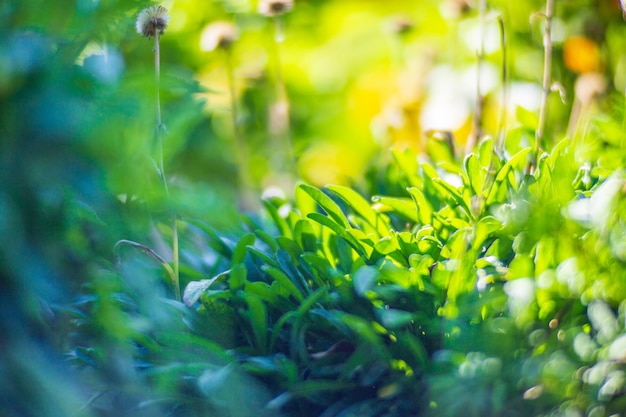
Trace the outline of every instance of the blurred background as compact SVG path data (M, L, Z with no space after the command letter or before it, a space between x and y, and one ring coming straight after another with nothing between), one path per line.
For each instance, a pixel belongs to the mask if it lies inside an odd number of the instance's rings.
M340 183L368 189L364 179L389 159L389 148L423 151L430 135L444 131L460 155L476 131L475 110L482 109L481 134L496 137L505 134L507 149L513 150L534 140L519 127L533 127L539 106L543 63L542 36L544 1L488 1L481 18L476 0L296 0L293 10L275 19L259 14L254 0L203 1L173 0L162 3L170 11L170 23L160 42L161 65L160 98L164 128L163 143L164 170L172 198L166 198L159 177L155 117L154 41L136 34L136 14L151 3L135 0L29 0L0 2L0 260L3 274L0 295L0 399L6 408L0 415L18 416L77 415L93 394L82 385L84 379L111 384L124 379L123 370L133 352L114 350L102 373L74 374L66 353L78 343L69 329L82 319L94 328L84 334L110 347L142 323L121 324L125 317L106 302L126 284L109 273L116 261L112 247L122 238L165 245L155 234L172 208L182 218L199 218L217 229L236 232L240 221L239 209L255 212L261 194L283 193L289 196L297 179L317 185ZM618 0L572 0L558 3L553 27L555 88L550 97L546 142L553 144L592 115L621 99L626 85L626 30ZM206 30L215 20L233 23L238 34L230 49L207 50ZM84 304L101 313L97 323L87 321ZM141 389L135 386L128 391L141 398ZM606 161L608 171L619 162Z

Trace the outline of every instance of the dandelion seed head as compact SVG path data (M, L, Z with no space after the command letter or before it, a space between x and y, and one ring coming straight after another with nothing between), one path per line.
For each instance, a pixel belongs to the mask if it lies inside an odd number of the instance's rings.
M271 17L280 15L284 14L288 12L293 8L294 2L293 0L260 0L258 7L258 12L263 15Z
M136 29L138 33L148 38L163 34L169 23L169 14L167 8L157 5L153 5L144 9L138 14L136 22Z
M207 26L203 31L201 37L201 49L204 51L213 51L217 49L227 49L236 41L238 34L236 28L233 24L227 21L217 21Z

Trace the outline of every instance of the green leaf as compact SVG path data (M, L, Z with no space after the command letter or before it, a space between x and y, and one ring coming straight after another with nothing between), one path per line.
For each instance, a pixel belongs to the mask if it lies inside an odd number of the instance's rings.
M521 170L523 166L527 163L528 157L532 150L532 149L528 147L521 150L507 161L500 169L497 174L486 201L487 206L496 203L501 203L505 201L509 190L509 183L512 187L512 190L517 190L517 185L515 179L515 175L514 168Z
M338 224L346 228L350 227L349 221L338 205L327 195L317 188L306 184L300 184L298 187L304 191L319 204L324 211Z
M269 274L272 278L278 282L289 294L299 301L304 301L304 295L300 291L296 285L292 281L282 270L274 267L266 266L261 269Z
M480 144L478 151L479 162L483 168L489 169L491 165L492 158L494 158L493 147L494 149L493 139L489 137L482 141Z
M510 280L520 278L532 278L535 276L534 271L534 264L533 257L529 255L523 254L517 254L511 263L508 270L506 278Z
M436 178L432 180L436 186L448 193L448 194L453 200L456 204L462 207L469 219L473 219L473 215L469 206L468 202L464 199L456 188L450 184L440 178Z
M376 268L369 266L365 266L360 268L353 274L352 279L355 292L360 296L364 297L370 291L377 285L378 280L379 272Z
M272 307L277 308L283 311L287 311L294 308L294 303L291 302L285 297L274 287L264 282L259 281L255 282L245 282L245 291L255 294Z
M267 309L265 304L260 297L255 294L245 292L243 295L248 307L247 317L251 326L257 348L261 353L265 353L267 351L268 343L268 334L267 330L268 328Z
M410 186L417 187L423 186L421 179L417 174L418 170L418 164L417 166L416 158L407 151L402 151L398 149L394 149L392 152L393 157L396 164L402 173L407 179Z
M353 264L353 254L351 245L344 239L337 237L335 239L336 256L337 255L339 262L338 267L342 270L346 272L351 271Z
M291 259L291 263L297 264L299 260L299 257L302 252L302 250L298 244L291 239L285 237L279 236L276 240L279 246L288 254Z
M343 324L344 324L363 342L370 345L373 350L384 351L379 334L374 328L371 321L359 316L342 312L337 314Z
M299 244L303 251L312 252L317 252L317 237L315 233L314 229L309 220L305 219L301 219L295 224L294 231L294 237L295 241Z
M318 273L321 281L317 285L326 285L328 284L335 285L335 282L341 278L341 274L334 268L326 258L319 255L315 253L305 253L307 252L301 254L301 259L308 265Z
M268 213L274 222L279 231L281 235L291 237L291 230L287 222L280 214L275 206L268 200L262 200L262 201L265 208Z
M516 119L525 127L530 130L534 131L537 129L539 121L537 116L535 112L530 111L520 106L517 106L516 111Z
M370 225L373 227L382 235L386 234L390 227L389 221L383 216L372 208L370 203L363 198L360 194L350 188L337 185L329 185L327 188L338 196Z
M275 251L278 249L278 245L275 239L263 230L257 229L254 233L259 239L269 247L271 251Z
M185 288L183 297L183 301L187 306L191 306L201 297L202 293L208 289L215 281L228 275L231 271L226 271L221 273L210 279L206 279L198 281L193 281L189 282Z
M464 167L470 182L469 184L474 194L478 195L482 195L483 191L484 177L484 173L479 159L476 154L470 154L465 157L464 163Z
M318 379L316 380L306 380L293 384L288 388L291 395L306 397L316 395L323 392L338 392L343 393L348 390L359 387L354 383L335 380L326 380Z
M418 214L414 203L410 199L404 198L387 197L379 196L374 196L373 201L378 204L389 207L394 213L399 215L413 222L419 222Z
M381 239L375 244L374 249L378 252L383 255L388 255L393 252L398 251L400 248L398 244L397 238L388 236Z
M248 252L248 246L253 245L257 237L251 233L243 236L237 243L233 252L232 261L232 265L240 264L244 262Z
M375 313L380 323L386 328L391 330L395 330L403 327L409 324L414 320L415 316L414 314L407 311L396 309L376 309Z
M422 191L418 188L413 187L408 189L408 191L413 200L417 210L419 221L422 225L426 225L431 224L432 220L433 209L431 205L426 198Z
M229 280L229 288L234 291L243 288L246 281L247 275L247 270L245 264L241 263L240 264L234 265L231 269Z
M271 266L275 267L279 267L279 263L268 254L262 251L251 246L248 246L248 250L251 255L252 255L253 259L258 258L262 264L270 265Z
M350 233L344 228L336 223L326 216L319 213L310 213L307 217L316 222L326 227L334 232L336 236L343 238L354 249L361 255L366 256L366 252L358 240Z
M501 230L503 227L502 223L499 220L492 216L485 216L479 220L476 224L472 244L473 249L478 250L485 241L497 232Z
M402 352L396 356L402 357L414 368L426 366L430 361L428 353L424 345L419 338L407 331L396 333L397 341L397 349Z
M210 226L205 223L198 220L190 219L188 223L192 224L199 228L209 236L209 240L208 243L211 248L226 258L231 259L233 251L214 230Z
M316 303L328 295L328 287L324 286L315 291L304 300L301 303L297 310L297 311L300 316L304 316Z

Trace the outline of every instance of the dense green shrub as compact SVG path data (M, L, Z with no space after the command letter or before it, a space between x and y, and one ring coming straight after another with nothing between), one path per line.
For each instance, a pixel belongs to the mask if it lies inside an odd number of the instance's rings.
M402 129L387 119L378 147L363 140L371 121L371 101L358 102L366 84L381 78L345 75L365 63L381 66L384 47L369 24L379 19L374 11L358 15L367 24L327 49L344 58L345 43L372 46L373 57L360 55L331 74L298 67L298 60L311 64L312 57L303 53L287 61L284 81L291 99L293 143L308 180L324 162L358 168L374 149L381 154L352 185L296 185L293 198L267 193L259 207L241 214L234 208L242 169L250 168L252 188L259 186L289 151L267 143L275 81L253 75L241 89L241 113L229 128L210 97L211 114L198 96L210 94L194 74L204 70L195 39L205 22L233 12L249 33L242 43L255 46L273 28L241 1L224 1L193 14L188 4L181 8L189 29L177 27L177 37L165 36L161 88L165 126L156 126L165 141L155 144L153 44L133 33L134 17L143 5L133 0L110 2L9 2L0 6L0 259L3 272L0 312L0 373L2 416L154 416L458 416L616 416L626 410L626 243L626 190L623 115L623 26L618 3L569 2L557 10L562 31L596 52L576 58L564 43L555 44L554 89L574 92L572 100L560 103L556 94L549 96L547 132L536 141L540 122L533 112L517 107L514 119L495 127L496 90L485 92L485 133L474 148L462 152L463 132L412 132L415 151L392 145ZM536 15L528 35L528 16L544 4L490 1L489 7L503 14L485 20L503 27L517 56L509 64L503 50L480 56L486 63L503 63L502 91L509 80L537 82L541 69ZM416 49L436 62L445 54L417 48L447 49L446 34L476 12L465 3L453 19L444 22L438 1L423 1L416 38L403 30L392 41L400 56ZM338 22L319 24L323 17L336 12L343 20L354 3L302 2L304 12L294 17L295 39L313 50L310 33L332 39ZM587 65L604 76L583 104L579 87ZM237 160L230 135L239 128L246 137L251 159ZM318 137L341 137L343 152L320 156ZM464 65L476 60L475 51L459 47L454 58ZM419 113L422 97L400 109L404 115ZM345 116L347 90L354 92L352 120ZM370 7L382 14L396 9L382 3ZM357 143L365 151L347 161ZM607 89L606 100L595 99Z

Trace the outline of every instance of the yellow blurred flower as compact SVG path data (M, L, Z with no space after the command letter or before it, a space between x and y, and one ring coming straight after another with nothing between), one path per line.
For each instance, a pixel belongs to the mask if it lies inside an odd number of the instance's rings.
M599 71L600 67L600 51L598 45L587 37L581 36L572 36L565 41L563 53L563 57L565 65L569 70L580 74Z

